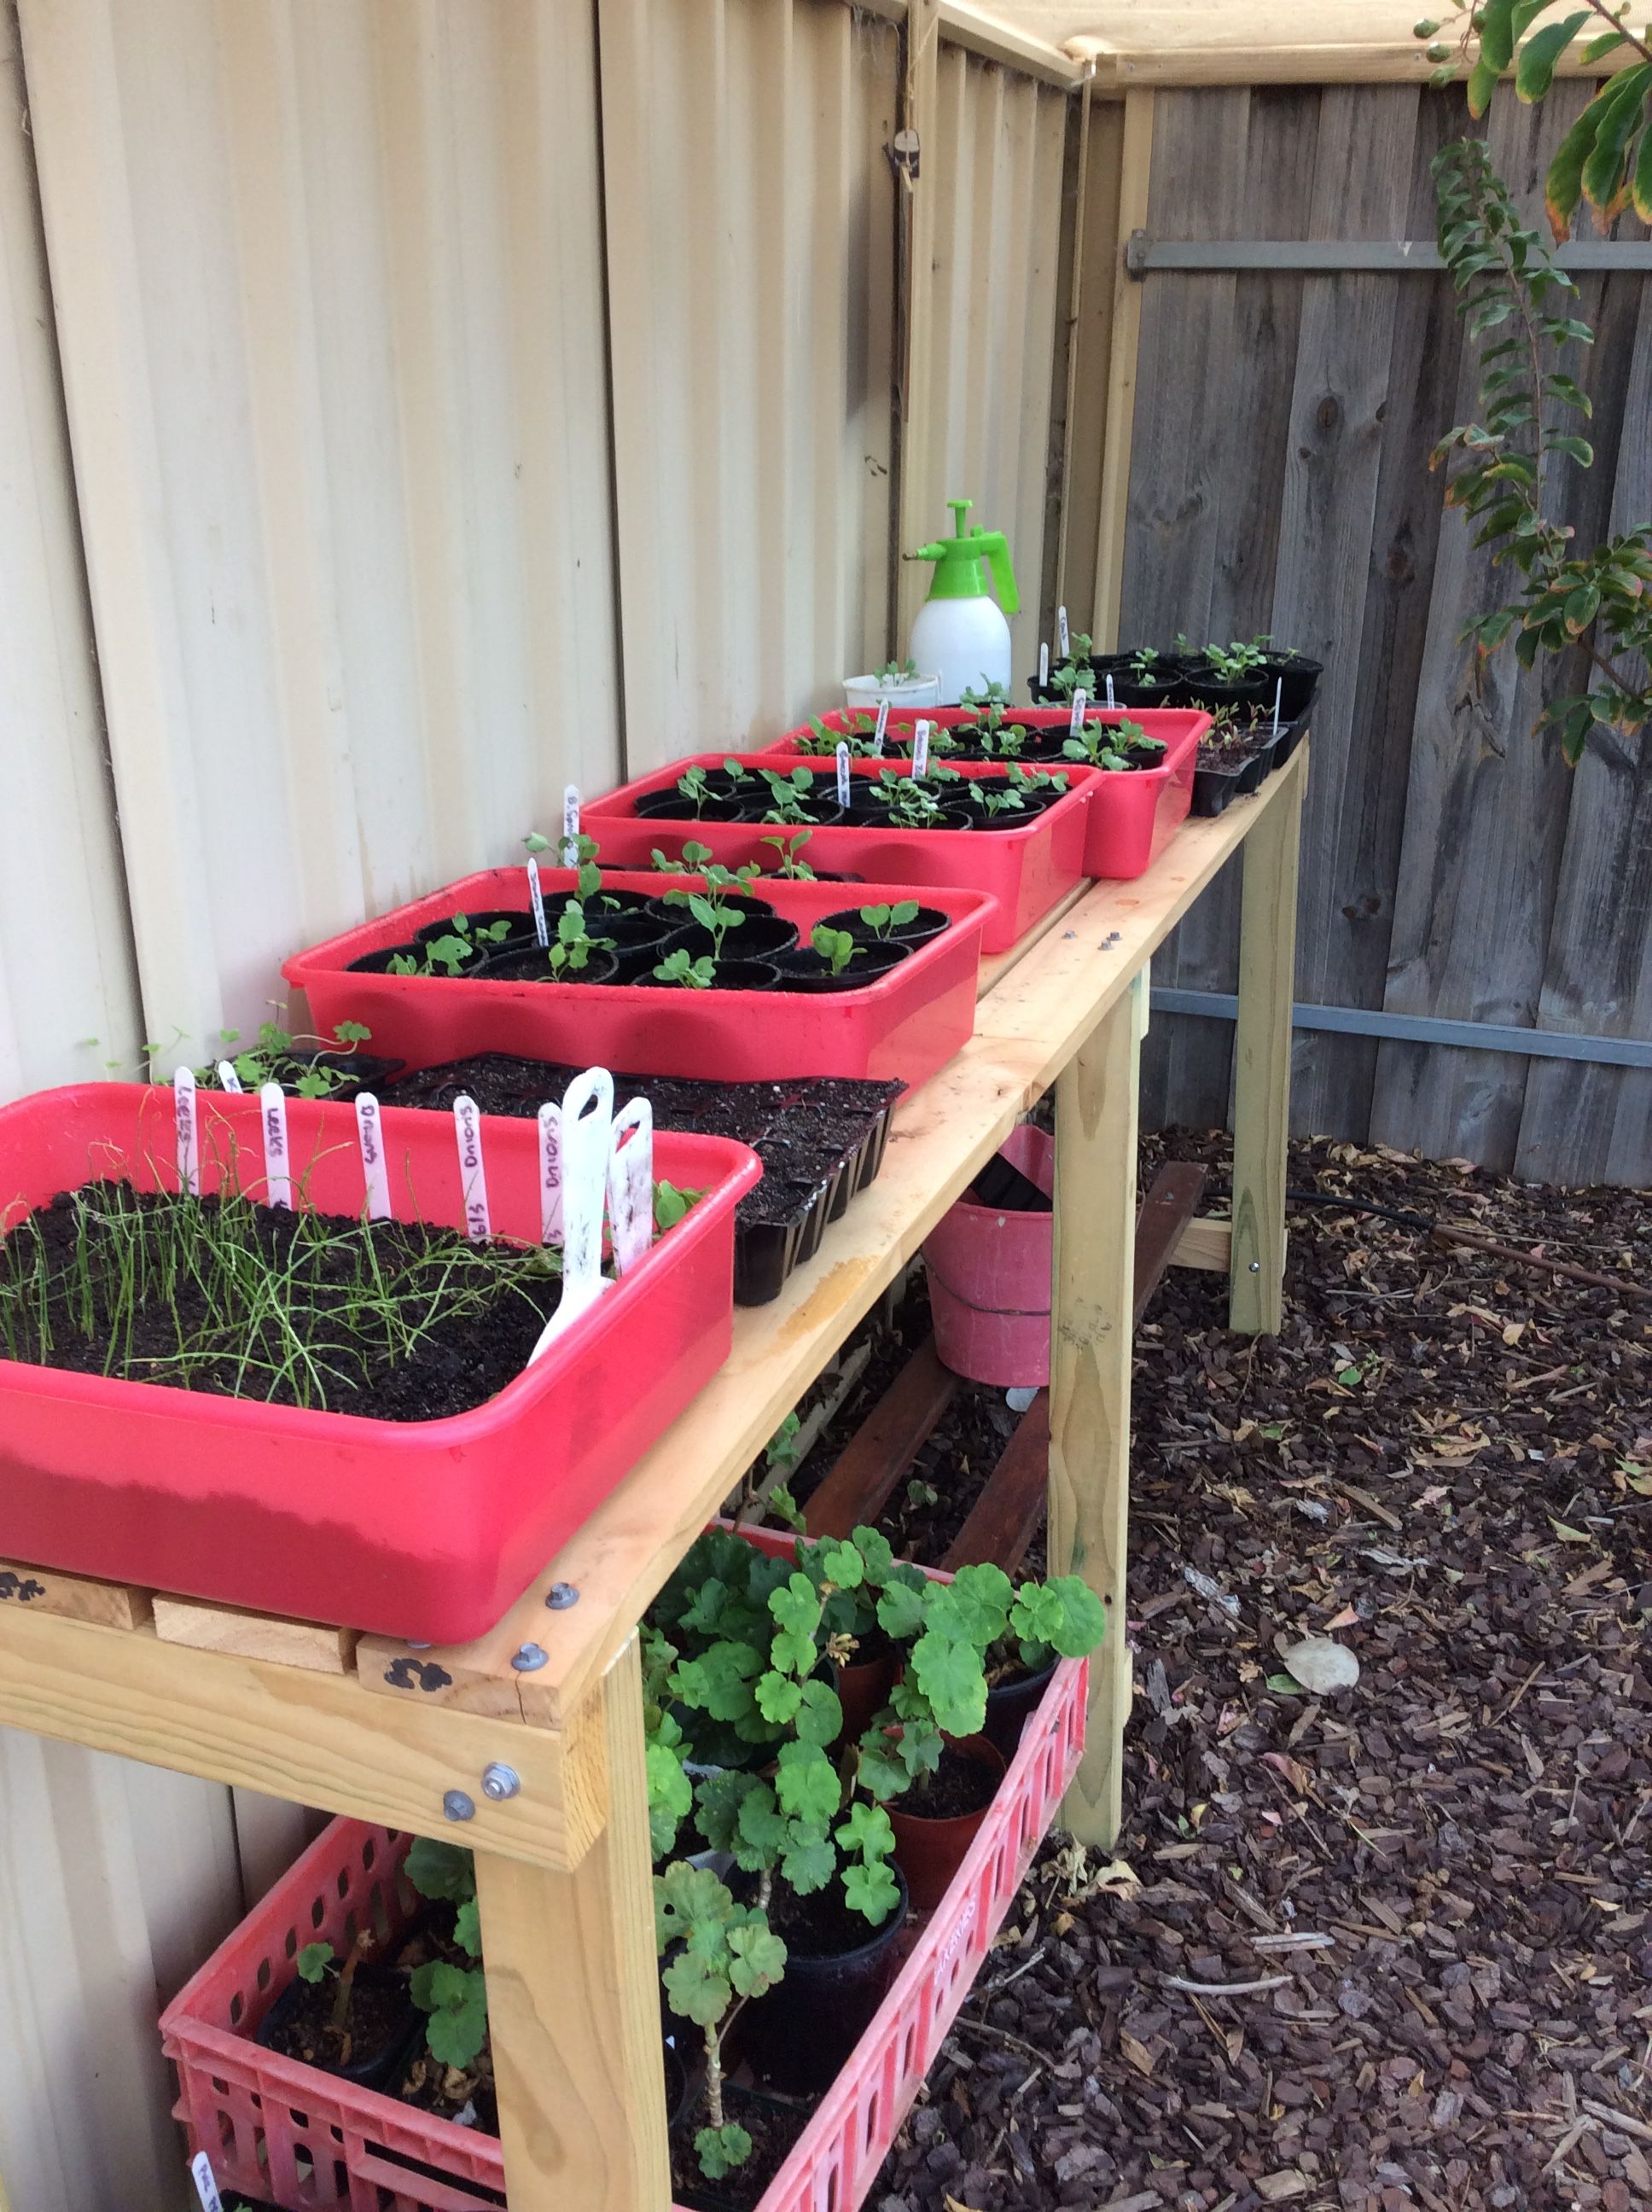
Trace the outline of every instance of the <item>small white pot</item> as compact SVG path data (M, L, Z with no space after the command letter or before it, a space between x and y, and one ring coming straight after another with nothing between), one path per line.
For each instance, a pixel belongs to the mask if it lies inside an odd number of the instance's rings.
M852 710L873 711L886 698L893 707L913 708L933 707L939 703L940 678L937 675L887 678L870 674L846 678L843 686L847 706Z

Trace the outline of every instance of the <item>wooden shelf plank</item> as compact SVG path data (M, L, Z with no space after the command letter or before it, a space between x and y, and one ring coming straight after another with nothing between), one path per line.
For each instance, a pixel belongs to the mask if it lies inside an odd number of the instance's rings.
M153 1601L155 1635L163 1642L206 1650L236 1654L268 1662L339 1675L353 1673L357 1632L156 1593Z
M992 1474L941 1565L950 1572L966 1564L994 1563L1012 1573L1024 1554L1046 1510L1049 1461L1048 1390L1041 1389L1010 1438Z
M810 1537L847 1537L857 1525L873 1520L933 1429L957 1389L957 1377L941 1365L932 1335L917 1349L869 1413L810 1499L805 1513Z

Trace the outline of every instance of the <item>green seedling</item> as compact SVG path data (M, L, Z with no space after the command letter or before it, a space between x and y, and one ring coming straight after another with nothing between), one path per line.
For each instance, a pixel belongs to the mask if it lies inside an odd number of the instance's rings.
M330 1978L337 1984L327 2024L333 2033L342 2036L346 2029L353 1983L359 1966L375 1947L375 1940L370 1929L358 1935L342 1960L330 1942L319 1942L302 1948L295 1961L299 1978L312 1986L320 1986Z
M1218 677L1225 683L1237 683L1246 681L1263 663L1268 640L1265 637L1251 642L1235 641L1224 647L1215 644L1207 645L1205 650L1205 660Z
M1148 738L1142 726L1127 719L1114 723L1086 720L1081 732L1067 737L1062 747L1064 757L1114 772L1149 765L1163 755L1166 748L1162 740Z
M349 1069L307 1059L303 1048L313 1047L323 1052L337 1049L348 1055L371 1041L371 1030L361 1023L344 1021L335 1026L333 1045L319 1036L295 1036L271 1021L260 1024L256 1046L244 1045L239 1031L227 1028L219 1033L220 1050L212 1061L194 1071L198 1085L213 1088L219 1085L218 1060L228 1059L245 1089L252 1091L273 1080L301 1097L325 1098L356 1079Z
M796 830L789 836L780 836L762 838L762 842L774 848L779 857L779 865L774 872L785 879L815 881L815 872L810 865L797 857L800 848L812 838L812 829Z
M811 818L810 809L817 799L819 786L812 771L800 766L787 774L769 770L761 771L762 779L768 787L768 800L762 820L790 825L807 823Z
M488 2010L474 1862L468 1850L420 1837L409 1850L404 1869L412 1887L427 1899L450 1901L455 1905L454 1942L477 1964L467 1969L446 1960L430 1960L415 1969L409 1991L416 2006L427 2014L427 2044L432 2057L442 2064L465 2072L475 2063L487 2038Z
M910 923L917 918L920 909L918 901L909 900L889 903L864 906L859 911L860 920L879 941L889 941L896 930Z
M509 936L512 924L504 918L485 925L472 925L464 913L456 913L444 934L425 942L420 955L398 954L390 961L388 972L399 975L416 975L459 976L467 966L493 945L500 944Z
M1092 648L1092 639L1088 634L1076 633L1070 637L1068 653L1052 672L1049 680L1050 688L1069 699L1076 690L1083 688L1088 690L1093 680L1093 673L1089 665Z
M611 939L593 938L588 933L584 904L580 898L569 897L556 921L556 936L547 950L547 960L553 976L581 973L586 969L592 952L611 949Z
M652 971L653 980L664 985L700 989L710 988L714 981L716 963L710 954L691 958L686 949L679 947L667 955Z
M747 1999L762 1995L782 1978L787 1960L786 1944L773 1933L762 1907L737 1905L731 1893L712 1871L678 1861L653 1878L657 1949L668 1961L662 1977L666 2002L675 2014L701 2028L705 2049L705 2099L708 2124L696 2131L694 2146L702 2172L709 2179L719 2180L746 2162L753 2148L748 2130L725 2118L723 2040L733 2016Z
M830 975L835 977L841 975L856 952L855 940L850 932L835 930L821 922L813 927L811 936L811 945L827 964Z

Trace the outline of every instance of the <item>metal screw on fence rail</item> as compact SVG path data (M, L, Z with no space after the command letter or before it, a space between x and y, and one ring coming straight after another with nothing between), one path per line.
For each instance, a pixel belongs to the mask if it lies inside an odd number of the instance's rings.
M513 1656L510 1662L513 1669L521 1672L537 1671L547 1664L549 1656L544 1650L535 1643L525 1642Z
M551 1586L545 1601L547 1607L553 1610L566 1609L579 1602L580 1590L572 1584L559 1582Z
M519 1778L514 1770L506 1763L496 1761L491 1763L484 1769L481 1778L483 1793L491 1802L504 1802L518 1796L521 1786Z

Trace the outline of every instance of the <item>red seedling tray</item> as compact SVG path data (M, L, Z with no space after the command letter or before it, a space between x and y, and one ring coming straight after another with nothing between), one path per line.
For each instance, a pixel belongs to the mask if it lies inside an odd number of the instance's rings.
M488 1630L722 1364L731 1345L733 1209L761 1170L745 1146L711 1137L662 1132L656 1139L656 1175L706 1195L537 1361L483 1406L449 1419L404 1423L255 1401L0 1359L0 1556L223 1602L427 1642L461 1642ZM0 1109L0 1221L89 1181L125 1176L142 1191L178 1190L172 1094L147 1085L99 1084L40 1093ZM395 1211L451 1227L465 1224L461 1176L452 1117L385 1107L381 1121ZM366 1193L352 1106L291 1099L287 1105L294 1187L317 1210L358 1218ZM538 1242L540 1221L537 1121L484 1116L480 1123L495 1233ZM260 1194L263 1160L258 1097L198 1093L202 1192L215 1192L239 1161L246 1193Z
M1190 811L1198 745L1212 720L1204 710L1098 708L1091 702L1085 720L1131 720L1166 744L1166 753L1157 769L1095 772L1082 872L1093 878L1129 881L1145 872ZM1012 720L1036 729L1066 728L1071 720L1068 709L1009 709ZM768 754L819 760L819 753L806 753L802 741L813 733L808 726L789 732L768 750ZM919 710L891 711L888 730L908 742ZM974 709L931 709L921 718L950 727L972 718ZM847 733L856 717L844 709L821 716L825 727Z
M1006 950L1018 941L1084 874L1085 814L1097 772L1062 763L1072 781L1067 793L1023 828L1000 831L899 829L842 824L815 828L803 856L817 869L860 875L874 882L921 889L926 900L938 888L966 888L989 894L997 904L987 918L981 945L987 953ZM621 865L646 863L654 848L676 859L689 841L705 845L725 866L752 861L772 866L775 848L762 841L780 833L769 825L670 820L635 816L634 802L641 793L670 788L689 766L719 767L731 757L743 766L773 767L774 754L705 753L685 758L586 804L582 826L598 841L604 859ZM890 762L856 762L855 775L870 779ZM971 772L994 780L1004 772L995 766L971 764ZM816 761L829 782L835 770Z
M209 2153L221 2191L243 2190L296 2212L347 2206L350 2212L497 2212L506 2178L498 2140L262 2048L251 2039L292 1974L298 1949L319 1940L345 1949L355 1929L371 1925L398 1934L420 1904L398 1871L412 1837L343 1817L333 1821L186 1985L161 2018L163 2049L178 2070L180 2094L173 2112L186 2130L190 2151ZM755 2212L844 2212L863 2201L1011 1906L1040 1841L1054 1820L1084 1749L1088 1662L1064 1660L1024 1727L1017 1752L943 1902L920 1929L889 1995L762 2197Z
M490 1051L683 1077L744 1081L825 1076L924 1081L957 1053L973 1034L982 929L994 917L992 899L968 890L923 891L924 899L953 916L955 924L873 982L844 994L701 990L647 984L565 984L348 972L351 960L411 939L416 929L459 912L528 909L525 872L513 868L482 872L288 959L282 973L307 994L313 1024L329 1035L341 1020L361 1021L372 1033L373 1049L422 1066ZM914 895L908 883L816 883L771 878L759 890L806 938L815 921L846 906L894 902ZM657 893L699 878L605 869L609 886ZM545 869L541 878L553 911L574 884L569 872ZM647 861L653 836L624 857ZM591 828L605 847L609 823Z

